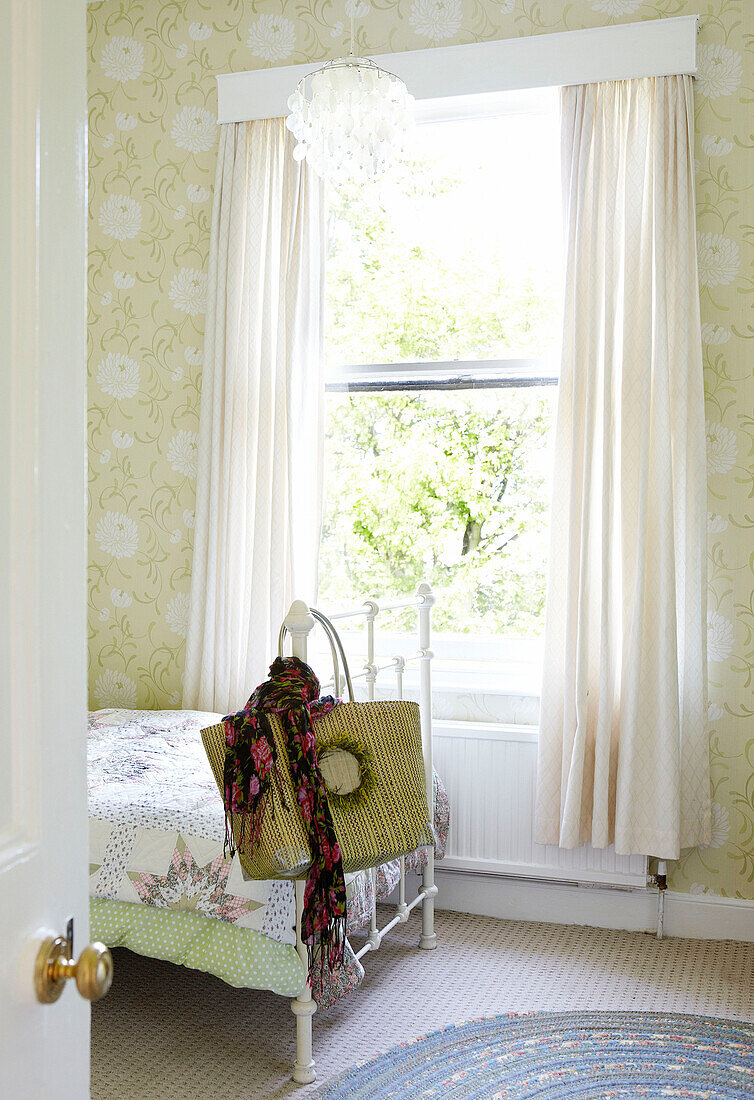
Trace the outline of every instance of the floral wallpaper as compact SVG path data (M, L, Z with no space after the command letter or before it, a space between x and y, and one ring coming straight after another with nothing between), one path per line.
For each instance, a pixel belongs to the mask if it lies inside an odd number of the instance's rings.
M754 898L754 461L754 210L752 101L754 97L754 6L747 0L437 0L100 0L89 4L90 211L89 250L90 691L93 706L180 706L191 565L197 437L211 202L217 139L215 74L333 57L346 46L351 5L355 6L359 50L365 54L536 34L703 11L696 90L696 137L700 281L708 413L709 493L709 609L710 727L715 821L711 846L689 852L674 869L670 883L677 890Z

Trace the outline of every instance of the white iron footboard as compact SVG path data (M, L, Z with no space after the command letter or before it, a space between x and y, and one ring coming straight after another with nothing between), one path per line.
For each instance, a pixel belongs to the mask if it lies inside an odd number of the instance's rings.
M419 704L428 801L431 812L434 801L432 730L430 620L434 597L429 584L422 583L414 597L379 603L371 599L354 609L328 615L332 621L365 620L366 626L367 659L361 672L352 673L352 681L365 680L367 699L374 700L377 677L391 670L396 678L396 698L403 698L403 675L407 664L417 663L419 670ZM437 945L434 924L434 898L437 893L434 877L434 850L430 847L420 889L410 902L406 897L405 859L400 860L399 900L393 917L380 929L377 924L376 889L376 870L370 869L372 902L369 936L365 944L356 954L357 959L379 948L384 937L395 926L406 921L412 909L422 905L422 926L419 947L430 951ZM417 611L417 650L411 654L395 656L387 664L377 665L375 634L376 620L381 611L392 611L414 607ZM308 985L290 1005L297 1021L297 1055L293 1075L294 1080L303 1084L311 1083L316 1077L312 1047L312 1017L317 1008ZM307 661L309 636L316 622L303 601L293 601L284 624L290 636L293 655ZM304 881L296 881L296 926L297 950L304 964L308 967L307 949L301 940L300 931L303 906ZM343 685L336 683L335 694L340 694Z

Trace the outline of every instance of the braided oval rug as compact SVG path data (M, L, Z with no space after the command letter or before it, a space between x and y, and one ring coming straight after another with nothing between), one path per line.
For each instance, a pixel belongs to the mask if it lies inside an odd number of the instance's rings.
M340 1075L315 1091L312 1100L427 1100L434 1097L449 1100L609 1100L626 1097L675 1097L684 1100L751 1100L754 1096L754 1025L700 1016L644 1012L556 1012L492 1017L452 1026L391 1050Z

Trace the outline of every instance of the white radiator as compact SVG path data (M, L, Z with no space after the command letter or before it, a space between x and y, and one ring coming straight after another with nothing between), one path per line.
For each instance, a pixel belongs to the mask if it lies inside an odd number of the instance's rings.
M645 887L647 879L647 859L642 856L617 856L613 848L595 850L589 845L570 851L536 844L533 839L533 822L537 743L536 729L519 726L434 720L434 764L448 791L451 810L451 823L447 855L440 867L459 870L478 871L560 881Z

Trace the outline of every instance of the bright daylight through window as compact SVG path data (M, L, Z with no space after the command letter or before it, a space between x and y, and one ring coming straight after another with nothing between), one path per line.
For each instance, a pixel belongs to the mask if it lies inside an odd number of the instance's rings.
M328 362L326 503L320 562L320 599L329 608L356 603L363 595L412 594L421 580L429 580L438 596L433 628L463 650L469 643L539 637L542 633L548 539L549 480L558 355L561 253L558 101L554 90L507 94L468 117L417 125L411 158L378 184L330 188L326 288L326 353Z

